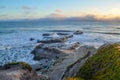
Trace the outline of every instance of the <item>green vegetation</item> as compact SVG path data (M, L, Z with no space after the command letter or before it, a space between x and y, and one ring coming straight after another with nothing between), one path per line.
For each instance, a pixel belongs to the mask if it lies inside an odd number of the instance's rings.
M79 71L75 77L77 78L77 77L79 78L80 77L84 79L85 80L120 80L120 45L116 44L113 44L109 45L103 46L98 50L97 55L96 53L93 57L89 58ZM72 79L67 79L70 80L74 80L74 78ZM80 80L82 79L77 79Z
M28 69L30 72L32 69L32 67L28 64L24 62L11 62L13 63L9 63L3 66L8 67L9 67L13 65L21 65L23 69Z
M98 54L96 54L92 57L87 60L87 61L82 67L79 71L79 72L76 77L81 77L85 79L86 80L120 80L120 52L119 47L120 45L116 44L111 44L113 45L108 45L100 48L97 53Z

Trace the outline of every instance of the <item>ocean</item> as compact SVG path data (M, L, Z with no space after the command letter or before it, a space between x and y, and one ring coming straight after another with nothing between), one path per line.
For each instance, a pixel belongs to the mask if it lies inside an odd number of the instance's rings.
M44 33L50 33L63 32L72 34L74 32L78 30L84 31L82 35L75 35L74 38L69 40L69 42L72 42L77 41L83 44L84 45L93 46L97 48L103 44L109 42L120 42L120 23L118 23L112 22L114 23L106 22L68 22L64 23L56 22L58 23L52 22L34 22L30 21L26 22L21 22L15 21L17 22L0 22L0 65L7 64L5 63L12 62L23 61L27 62L31 64L34 64L38 62L36 61L33 60L34 55L30 53L35 47L38 43L37 44L37 40L41 40L43 38L42 35ZM34 41L30 41L30 38L34 38L35 39Z
M107 22L72 22L68 23L70 22L62 23L58 23L50 22L52 23L46 22L41 23L43 22L19 22L15 21L17 22L0 22L0 34L7 33L11 33L21 31L41 31L45 30L43 31L58 30L67 30L69 31L82 30L85 32L96 33L107 34L112 33L110 34L116 35L114 34L118 35L120 34L119 29L120 31L120 23L114 22L113 23Z

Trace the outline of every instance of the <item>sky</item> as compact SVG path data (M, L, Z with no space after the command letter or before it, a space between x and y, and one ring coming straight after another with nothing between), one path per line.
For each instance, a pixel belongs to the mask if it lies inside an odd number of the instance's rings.
M82 17L91 16L97 19L116 19L120 18L120 0L0 0L0 20L5 20L22 19L31 19L48 18L63 18L78 17Z

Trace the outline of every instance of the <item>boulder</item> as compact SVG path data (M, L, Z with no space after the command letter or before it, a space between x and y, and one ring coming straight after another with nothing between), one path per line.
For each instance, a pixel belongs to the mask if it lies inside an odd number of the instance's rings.
M34 38L30 38L30 41L36 40Z
M41 36L50 36L50 33L45 33Z
M74 34L79 35L79 34L83 34L83 32L79 30L75 32L74 33Z
M10 63L5 65L1 67L0 68L0 80L50 80L47 78L42 76L38 76L36 72L33 70L32 69L29 64L22 62L17 62L15 63Z

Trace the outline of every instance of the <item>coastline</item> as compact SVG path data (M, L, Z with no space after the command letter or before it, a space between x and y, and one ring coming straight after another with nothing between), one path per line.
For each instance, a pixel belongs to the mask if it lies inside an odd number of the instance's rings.
M54 31L56 32L37 32L38 35L35 36L36 33L27 33L26 35L26 31L24 34L21 35L20 33L17 37L17 40L16 39L15 34L13 33L9 35L6 38L11 39L16 42L6 46L4 50L4 48L0 48L4 51L9 52L6 56L4 52L0 55L5 57L0 60L4 63L1 63L1 66L2 65L13 62L26 62L31 65L32 69L36 71L38 76L40 76L51 79L52 80L64 80L68 77L74 77L81 67L86 61L87 59L96 53L98 48L106 42L102 41L101 40L100 38L96 39L96 37L91 34L89 34L89 35L84 32L80 31L71 32L67 31L63 32L58 31L60 32ZM22 40L21 36L26 36L24 35L28 36L23 39ZM9 44L9 42L8 42L3 45L8 44ZM13 40L11 37L12 34ZM92 41L96 41L97 42L92 42ZM1 50L0 50L1 52L3 51ZM22 44L20 43L23 42ZM34 38L33 36L34 34ZM15 40L14 39L15 36ZM16 41L18 40L20 41ZM87 41L87 45L86 43ZM45 80L47 80L46 78ZM6 40L7 42L7 39Z
M2 65L9 62L18 61L24 61L31 64L32 62L32 64L36 64L36 61L33 60L34 55L30 54L32 50L33 50L36 45L38 45L37 40L42 40L43 38L42 34L47 33L59 33L61 32L69 34L73 34L74 32L75 31L64 30L66 31L62 30L54 30L50 31L41 31L43 32L39 31L25 31L15 32L8 34L4 34L0 35L1 40L0 41L0 54L1 52L0 56L7 55L0 59L3 59L1 60L0 61L0 65ZM98 34L94 35L94 33L87 33L85 32L81 35L74 35L74 37L69 39L65 44L70 44L75 42L79 42L83 45L93 46L97 48L103 44L109 42L118 42L119 40L118 38L117 40L115 36L112 40L111 37L111 35L105 36L107 37L102 36L102 34ZM31 41L30 42L30 38L36 39L35 40ZM21 56L17 56L20 54L21 54ZM18 60L15 59L17 58ZM118 41L115 41L116 40Z

